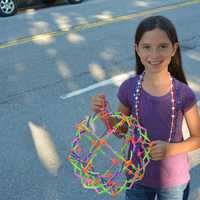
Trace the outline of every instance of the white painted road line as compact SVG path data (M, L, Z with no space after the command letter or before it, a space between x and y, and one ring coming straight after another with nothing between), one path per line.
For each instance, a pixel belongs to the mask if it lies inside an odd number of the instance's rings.
M82 89L71 92L60 96L61 99L64 100L65 100L72 97L77 96L90 91L95 89L98 88L108 85L115 84L113 85L118 85L123 81L129 77L134 75L135 73L135 71L130 71L130 72L118 75L111 78L107 80L102 81L98 83L91 85Z

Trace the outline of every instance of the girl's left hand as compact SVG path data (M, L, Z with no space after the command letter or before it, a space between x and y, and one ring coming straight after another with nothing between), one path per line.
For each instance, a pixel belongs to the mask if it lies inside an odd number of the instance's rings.
M151 143L151 147L150 154L152 158L152 160L159 161L157 160L162 160L166 158L169 147L169 143L168 143L164 141L158 140L153 141Z

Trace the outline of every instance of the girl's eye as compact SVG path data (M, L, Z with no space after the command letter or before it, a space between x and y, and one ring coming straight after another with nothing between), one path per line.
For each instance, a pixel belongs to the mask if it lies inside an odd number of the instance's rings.
M163 49L164 49L168 48L168 45L161 45L160 48Z
M142 49L148 49L146 50L150 49L150 46L146 45L142 47L144 48Z

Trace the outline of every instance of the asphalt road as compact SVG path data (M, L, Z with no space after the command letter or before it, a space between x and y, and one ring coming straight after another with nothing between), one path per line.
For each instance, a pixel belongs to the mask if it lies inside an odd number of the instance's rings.
M142 1L126 0L126 2L118 0L89 0L79 5L67 5L36 10L31 9L9 18L0 18L0 89L1 93L0 100L0 185L0 200L62 200L66 199L75 200L81 199L94 200L113 199L107 195L97 195L93 190L86 190L82 188L79 181L73 174L72 167L65 159L69 151L74 134L74 125L90 112L90 97L99 91L106 94L113 111L117 103L115 96L119 83L127 74L134 73L134 60L132 50L132 45L135 28L140 20L147 15L163 15L169 17L176 25L181 45L184 68L190 85L200 101L200 36L199 32L200 22L200 1ZM190 154L191 170L191 189L190 200L200 200L200 155L198 151ZM123 199L125 194L121 193L116 199ZM188 130L184 127L186 135Z

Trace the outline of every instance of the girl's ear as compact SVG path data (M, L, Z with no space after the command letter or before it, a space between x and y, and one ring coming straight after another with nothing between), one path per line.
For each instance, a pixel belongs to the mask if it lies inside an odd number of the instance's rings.
M179 46L179 44L180 43L176 42L173 47L172 57L173 56L174 56Z

